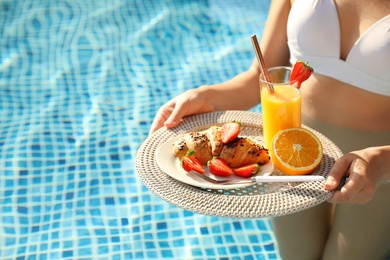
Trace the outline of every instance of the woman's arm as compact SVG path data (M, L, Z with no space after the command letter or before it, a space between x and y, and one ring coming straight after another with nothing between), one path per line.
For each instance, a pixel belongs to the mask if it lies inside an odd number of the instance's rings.
M177 126L183 117L188 115L215 111L224 110L248 110L260 102L259 77L259 66L255 59L248 70L225 82L212 85L207 85L194 89L189 90L169 101L159 109L151 126L150 134L164 125L169 128ZM288 15L291 7L290 0L273 0L271 4L266 24L260 45L266 63L268 67L288 64L289 54L287 43L287 36L286 32ZM247 40L250 41L249 35Z
M212 101L214 110L240 109L245 110L249 109L258 104L260 100L259 77L259 65L257 59L254 59L249 69L226 82L218 84L201 87L201 91L205 91L205 98ZM287 23L289 12L291 8L291 4L289 0L273 0L271 3L267 20L264 31L262 36L260 45L267 67L289 65L289 51L287 43ZM250 40L248 36L248 41Z

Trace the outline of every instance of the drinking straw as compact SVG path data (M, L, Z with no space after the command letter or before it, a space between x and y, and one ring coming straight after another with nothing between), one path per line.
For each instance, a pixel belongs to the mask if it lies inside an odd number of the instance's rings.
M274 91L273 85L271 83L270 77L266 66L264 60L258 41L256 36L255 34L251 36L251 38L252 42L256 55L259 65L261 74L263 75L263 80L268 83L266 83L267 88L269 92L269 93L273 93Z

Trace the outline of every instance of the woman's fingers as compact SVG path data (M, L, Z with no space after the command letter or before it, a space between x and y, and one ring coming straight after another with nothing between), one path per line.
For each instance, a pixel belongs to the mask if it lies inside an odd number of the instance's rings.
M150 129L149 134L150 135L152 134L160 128L164 126L165 123L169 118L171 116L172 112L175 108L175 104L174 100L171 100L159 109L153 121Z
M377 181L375 175L370 173L370 170L367 161L355 153L350 153L340 158L335 164L329 175L328 179L324 187L328 190L334 190L340 182L343 176L348 176L347 182L338 190L334 194L329 200L329 202L336 203L352 203L365 204L371 200L375 191Z
M151 134L156 131L163 126L170 128L176 127L181 121L183 117L190 115L201 113L209 112L213 111L212 105L207 105L204 100L195 89L191 89L181 94L173 99L169 101L159 109L152 124L149 134Z
M337 188L339 186L342 179L346 174L347 173L350 166L352 160L351 156L347 155L343 156L337 160L336 161L333 167L330 172L325 184L325 189L328 190L333 190Z

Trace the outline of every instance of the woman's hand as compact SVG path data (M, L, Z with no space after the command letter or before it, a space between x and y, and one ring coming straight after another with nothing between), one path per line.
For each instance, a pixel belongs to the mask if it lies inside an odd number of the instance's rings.
M374 147L349 153L343 156L337 160L329 175L325 184L325 189L329 190L333 190L337 188L343 176L347 176L348 180L340 190L335 192L333 196L328 201L332 203L351 203L364 204L368 202L373 198L376 188L382 181L389 180L390 170L390 165L389 161L390 155L390 146L384 146L382 147Z
M259 103L260 95L259 80L259 71L257 63L254 61L249 69L229 80L222 83L202 86L198 88L188 90L169 101L159 109L151 126L149 134L151 134L163 126L168 128L172 128L178 125L183 117L195 114L225 110L246 110L251 108Z
M150 129L149 135L153 133L157 130L163 126L170 128L172 128L176 126L180 123L182 118L189 115L210 112L214 111L213 106L208 103L208 99L203 91L201 90L202 88L192 89L185 92L172 99L162 106L161 106L156 115Z

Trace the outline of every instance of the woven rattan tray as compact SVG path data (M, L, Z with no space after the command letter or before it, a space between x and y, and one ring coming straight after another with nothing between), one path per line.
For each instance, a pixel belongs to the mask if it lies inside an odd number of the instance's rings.
M181 208L200 214L224 217L247 218L254 218L287 215L312 207L325 201L332 196L332 192L326 191L323 187L325 182L287 183L277 183L257 184L247 187L228 190L219 190L200 188L183 183L169 176L160 169L156 161L156 150L169 139L188 132L202 130L214 125L221 125L226 122L238 121L243 125L241 135L246 136L262 144L262 118L260 113L240 111L224 111L222 112L215 112L186 117L180 125L173 129L161 128L144 141L137 153L136 166L138 174L145 186L162 199ZM314 130L304 126L315 133L322 143L324 148L324 156L320 164L312 174L327 176L335 161L343 154L336 145L323 135Z

